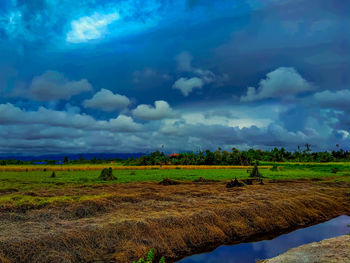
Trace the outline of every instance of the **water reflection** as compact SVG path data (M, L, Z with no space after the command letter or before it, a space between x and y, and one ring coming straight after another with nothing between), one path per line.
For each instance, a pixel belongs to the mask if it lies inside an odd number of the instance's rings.
M285 252L289 249L295 247L308 243L321 241L321 240L338 236L350 233L350 227L346 226L350 224L350 217L344 215L320 224L297 230L287 234L282 235L271 240L267 240L256 242L246 243L230 246L222 246L209 253L194 255L186 258L179 261L179 263L192 263L196 262L207 263L253 263L260 259L264 259L273 257Z

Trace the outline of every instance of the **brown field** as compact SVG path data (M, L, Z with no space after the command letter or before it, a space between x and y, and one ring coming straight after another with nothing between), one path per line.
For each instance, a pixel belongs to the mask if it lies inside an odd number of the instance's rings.
M57 203L43 207L24 207L18 208L9 206L0 212L0 262L48 262L52 263L85 262L130 262L140 257L150 248L154 248L170 262L187 255L226 243L233 243L268 235L273 235L311 224L323 221L342 214L350 214L350 184L343 182L312 180L290 180L276 181L267 182L263 185L255 185L229 189L225 189L225 182L198 183L186 182L172 186L165 186L152 182L115 184L79 187L74 186L49 190L36 191L36 196L56 196L69 194L82 195L86 194L99 196L98 198L79 202L67 202Z

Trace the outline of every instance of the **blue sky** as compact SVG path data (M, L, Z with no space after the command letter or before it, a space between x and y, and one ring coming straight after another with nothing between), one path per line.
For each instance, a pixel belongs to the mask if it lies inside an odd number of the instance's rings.
M334 149L337 143L346 150L350 147L350 23L350 5L349 1L313 0L272 0L262 1L250 0L236 1L220 0L118 1L96 0L79 1L63 0L3 0L0 5L0 153L19 153L140 152L161 149L163 144L166 151L183 151L203 149L259 148L284 147L293 150L307 142L316 150Z

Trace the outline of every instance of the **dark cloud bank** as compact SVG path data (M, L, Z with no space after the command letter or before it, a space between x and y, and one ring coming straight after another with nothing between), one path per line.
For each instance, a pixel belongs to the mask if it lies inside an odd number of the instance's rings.
M0 8L0 154L20 153L24 154L98 152L146 152L163 148L167 151L183 151L204 149L257 148L285 147L292 150L309 142L315 150L333 150L338 143L343 149L350 149L350 36L344 32L350 32L350 4L345 1L253 1L110 1L64 1L48 0L44 1L2 1Z

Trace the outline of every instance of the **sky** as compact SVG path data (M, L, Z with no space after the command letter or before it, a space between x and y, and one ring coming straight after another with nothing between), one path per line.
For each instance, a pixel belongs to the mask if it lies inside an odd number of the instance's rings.
M344 149L350 149L350 4L348 0L231 0L88 0L84 1L62 0L1 0L0 5L0 154L102 153L166 151L171 152L225 149L270 149L274 147L284 147L292 151L308 143L314 151L337 149L336 145Z

